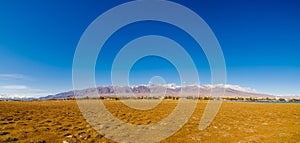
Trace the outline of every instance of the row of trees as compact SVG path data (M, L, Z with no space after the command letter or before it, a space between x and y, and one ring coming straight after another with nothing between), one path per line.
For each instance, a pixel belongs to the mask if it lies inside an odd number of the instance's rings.
M178 96L173 96L170 95L166 96L139 96L135 97L127 96L118 96L120 97L112 96L108 96L90 97L87 96L79 99L91 99L110 100L122 100L135 99L142 100L140 99L147 100L155 99L158 100L177 100L181 99L196 100L219 100L221 99L227 101L248 101L261 102L259 101L266 102L295 102L300 103L300 99L298 98L287 99L283 98L277 98L263 97L259 98L255 97L220 97L202 96L186 96L182 97ZM71 98L61 99L47 99L50 100L74 100L77 98L72 97Z
M164 96L160 97L154 96L155 97L150 96L146 96L130 97L124 96L124 97L106 96L100 96L99 99L104 100L117 100L136 99L150 99L169 100L177 100L181 99L196 100L218 100L223 99L221 100L236 101L255 101L278 102L278 101L283 102L300 102L300 99L293 98L293 99L278 98L262 97L264 98L250 97L220 97L202 96L186 96L182 97L178 96Z

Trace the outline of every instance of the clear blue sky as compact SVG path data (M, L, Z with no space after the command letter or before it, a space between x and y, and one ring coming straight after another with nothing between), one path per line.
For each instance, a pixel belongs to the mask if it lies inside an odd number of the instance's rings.
M72 66L73 56L78 42L83 32L94 19L107 10L128 1L120 0L68 1L50 0L46 1L34 0L23 1L11 0L0 1L0 95L4 94L11 95L42 96L72 89ZM194 11L206 21L217 37L224 53L227 67L227 83L253 88L260 92L285 95L292 94L300 95L300 2L296 0L274 0L270 1L252 0L229 0L225 1L207 0L176 0L174 1L187 7ZM204 54L189 35L175 27L164 23L156 22L139 22L124 27L115 33L107 42L100 53L96 68L96 80L98 85L109 85L110 66L115 55L124 44L137 37L149 34L156 34L172 38L183 45L196 62L200 75L201 84L210 84L209 67ZM159 75L165 78L168 83L179 83L178 74L173 66L168 62L162 59L154 57L148 57L137 62L132 69L130 76L131 84L147 83L152 76Z

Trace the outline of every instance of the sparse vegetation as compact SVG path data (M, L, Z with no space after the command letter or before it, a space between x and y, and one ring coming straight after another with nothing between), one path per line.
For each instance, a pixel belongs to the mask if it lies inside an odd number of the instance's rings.
M276 102L283 103L300 103L300 99L292 98L293 99L281 98L277 98L263 97L257 98L259 97L221 97L201 96L181 96L183 97L177 96L170 96L172 95L164 96L124 96L106 95L102 95L98 97L93 96L93 97L86 96L82 98L78 98L77 100L87 100L85 99L94 100L140 100L178 100L182 99L193 100L221 100L221 99L225 101L246 102L257 102L276 103ZM76 98L74 97L69 97L71 98L61 99L47 99L50 100L76 100ZM21 100L12 100L15 101L23 101ZM9 101L7 100L0 100L1 101ZM37 101L35 100L30 100L33 101Z
M187 124L180 130L172 136L160 142L162 143L173 142L264 142L298 142L300 139L300 104L277 104L275 103L265 104L230 102L223 102L220 111L210 126L205 131L199 131L197 128L206 104L209 97L199 97L201 98L195 111ZM49 100L45 101L10 101L0 102L0 142L91 142L113 142L100 135L90 127L81 114L75 100ZM145 111L137 110L129 108L120 102L114 99L110 100L104 100L106 107L113 115L121 120L134 124L148 124L157 122L169 115L176 106L178 102L176 98L166 97L172 100L163 100L161 104L153 109ZM291 98L290 102L299 101ZM186 97L188 98L195 99L195 97Z

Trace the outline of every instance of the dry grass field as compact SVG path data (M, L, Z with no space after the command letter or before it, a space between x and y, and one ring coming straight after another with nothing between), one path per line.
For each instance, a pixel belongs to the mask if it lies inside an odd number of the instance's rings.
M296 143L300 142L300 104L256 103L223 102L221 107L215 119L209 127L202 131L198 130L199 121L206 105L206 101L199 101L195 111L188 122L176 133L170 137L160 142L163 143L186 142L228 142L245 143L249 142L253 143L258 142L279 142ZM0 142L92 142L114 142L98 134L93 128L92 129L81 114L75 100L53 100L49 101L0 101ZM165 100L155 108L150 110L142 111L128 108L118 101L104 101L107 108L113 115L122 120L134 124L144 125L157 122L166 117L175 107L178 101L170 100Z

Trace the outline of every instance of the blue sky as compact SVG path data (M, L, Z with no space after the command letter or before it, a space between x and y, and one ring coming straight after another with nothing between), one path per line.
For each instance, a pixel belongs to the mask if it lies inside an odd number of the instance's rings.
M111 8L128 1L99 0L91 1L63 1L53 0L45 1L31 0L27 1L5 0L0 2L0 94L13 95L42 96L72 89L72 63L77 44L82 34L91 22L101 14ZM227 69L227 83L255 89L259 92L284 95L295 94L300 95L300 8L300 2L296 0L275 0L271 1L249 0L230 0L226 1L208 0L176 0L174 1L187 7L194 11L206 21L217 37L224 53ZM200 84L210 84L209 68L205 55L189 35L174 26L159 22L148 21L130 24L117 31L107 42L99 55L96 68L96 80L98 85L110 85L110 66L116 54L124 44L137 37L149 34L156 34L172 38L182 45L193 58L199 72ZM179 83L178 74L175 68L166 60L155 57L145 57L134 65L130 74L130 84L148 83L152 76L159 75L165 78L168 83Z

